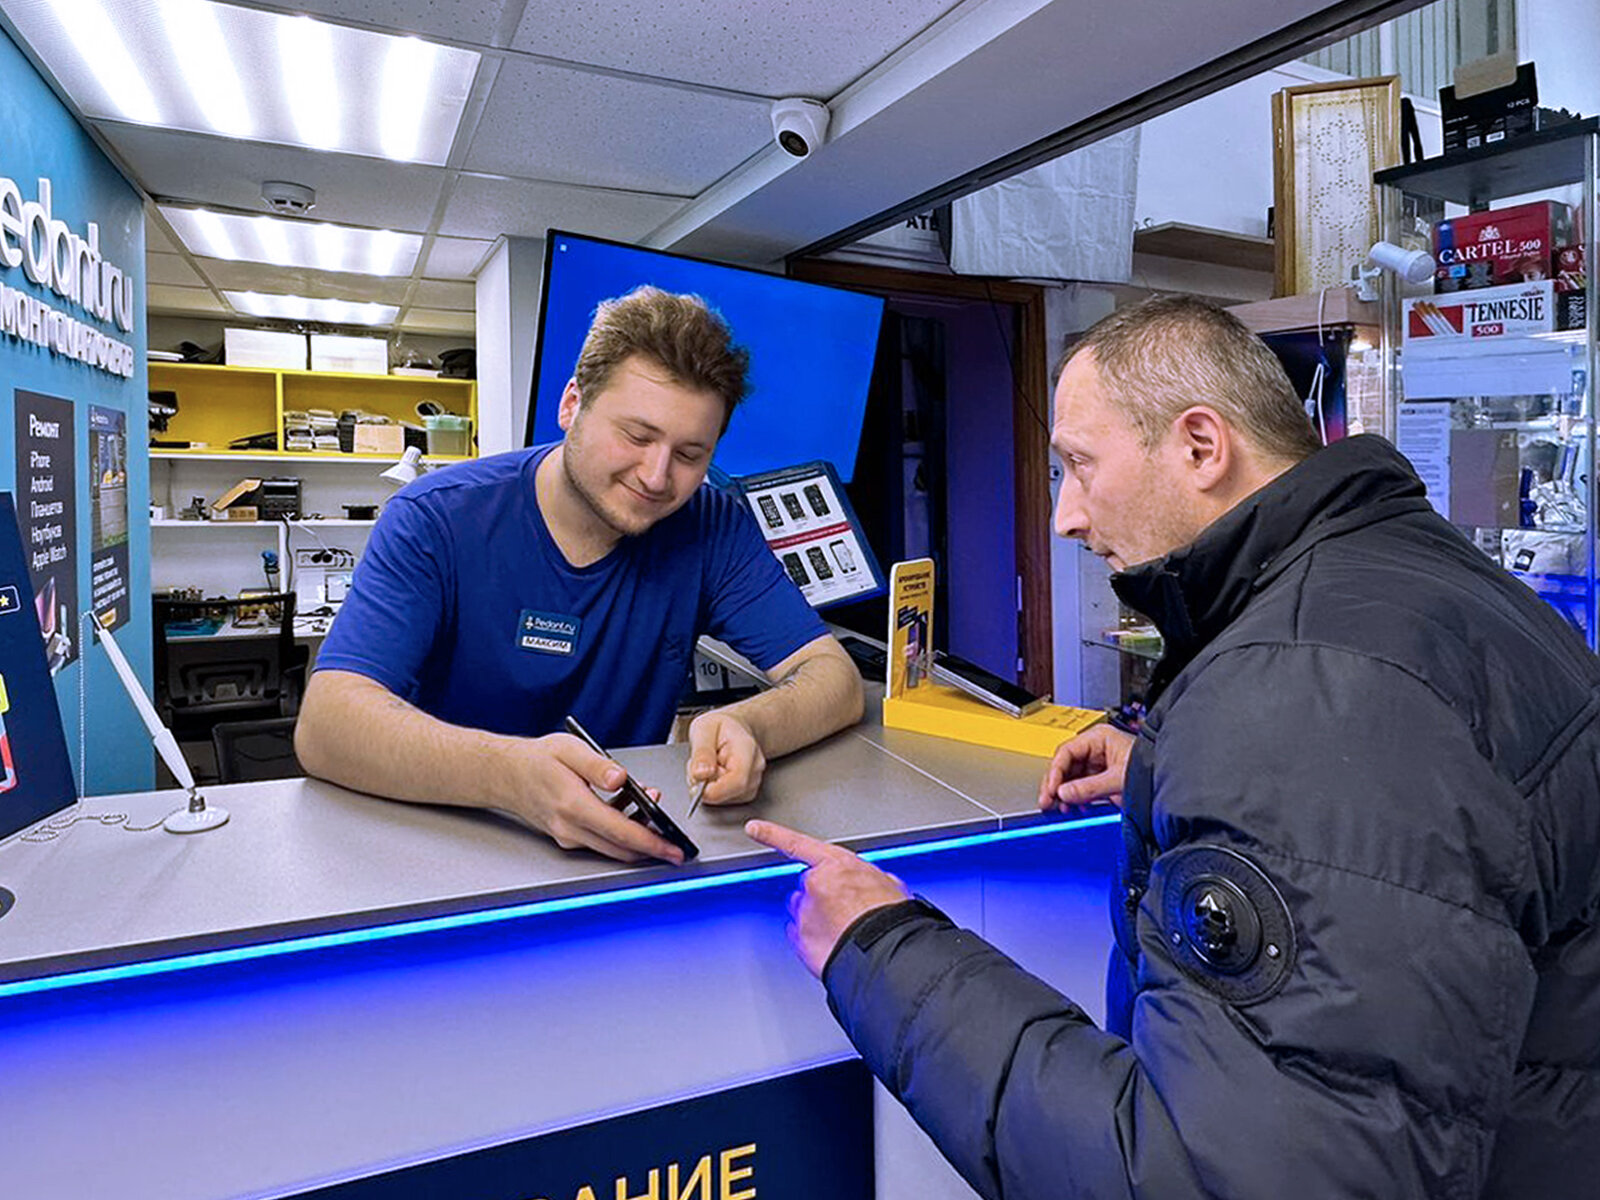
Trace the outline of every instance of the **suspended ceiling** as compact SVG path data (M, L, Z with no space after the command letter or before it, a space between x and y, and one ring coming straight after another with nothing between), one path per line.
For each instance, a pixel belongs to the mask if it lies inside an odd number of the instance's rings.
M472 331L473 276L500 236L541 238L552 226L736 262L770 264L1143 96L1148 97L1250 45L1321 20L1362 20L1409 4L1268 0L1202 5L1182 0L789 0L613 0L311 0L213 5L229 21L305 12L346 30L411 35L478 56L435 162L396 162L368 153L323 150L133 121L115 111L77 61L48 0L0 0L0 15L131 179L155 202L261 214L263 180L291 180L316 189L315 220L422 235L422 249L409 276L386 279L216 258L183 244L151 204L147 288L152 313L232 316L224 290L374 299L399 306L398 329L462 334ZM769 104L784 95L824 99L833 111L828 142L807 159L794 160L772 145ZM249 99L274 87L261 47L234 48ZM354 79L353 115L374 120L379 93ZM104 0L146 23L161 0ZM157 77L178 74L183 64L158 60Z

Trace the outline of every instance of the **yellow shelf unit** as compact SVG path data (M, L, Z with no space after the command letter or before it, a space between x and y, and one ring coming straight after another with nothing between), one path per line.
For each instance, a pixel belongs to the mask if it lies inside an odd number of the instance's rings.
M281 448L284 410L327 409L336 415L353 408L420 425L417 404L430 400L446 413L471 418L474 438L478 427L476 381L406 376L390 376L153 362L148 365L149 389L177 393L178 408L161 439L204 444L204 449L189 451L157 451L161 456L226 454L242 458L291 456L297 459L352 460L363 456L333 452L284 452ZM228 451L229 443L235 439L276 430L280 439L279 451Z

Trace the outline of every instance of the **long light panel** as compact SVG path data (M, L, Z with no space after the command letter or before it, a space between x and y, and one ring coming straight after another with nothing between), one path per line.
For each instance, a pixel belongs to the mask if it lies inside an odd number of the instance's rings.
M199 0L117 0L6 0L6 14L88 117L436 165L445 164L481 57L475 52L407 37L349 28L309 17Z
M399 314L399 306L328 298L310 298L296 295L230 291L224 290L221 294L236 311L256 317L346 325L391 326Z
M187 248L196 256L383 277L410 275L424 240L420 234L364 229L321 222L239 214L163 205L159 209Z
M137 978L503 922L537 916L598 908L656 897L684 894L744 884L800 873L803 864L783 863L718 874L701 875L634 887L526 903L497 908L302 937L0 983L0 999L17 996ZM1121 822L1119 812L1082 818L1049 822L867 851L860 856L868 861L881 862L1070 832Z

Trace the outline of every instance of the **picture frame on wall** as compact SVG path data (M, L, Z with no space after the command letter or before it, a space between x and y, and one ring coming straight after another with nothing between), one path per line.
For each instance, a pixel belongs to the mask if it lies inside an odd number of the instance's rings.
M1275 296L1304 294L1349 282L1351 269L1365 261L1369 248L1382 237L1381 213L1372 174L1400 162L1400 82L1395 75L1286 88L1273 95L1275 242Z

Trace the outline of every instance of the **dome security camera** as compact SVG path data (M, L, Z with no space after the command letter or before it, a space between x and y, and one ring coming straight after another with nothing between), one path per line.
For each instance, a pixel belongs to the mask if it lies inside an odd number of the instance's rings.
M771 109L771 117L775 139L779 147L794 158L804 158L824 142L831 114L825 103L803 98L784 98L774 102Z

